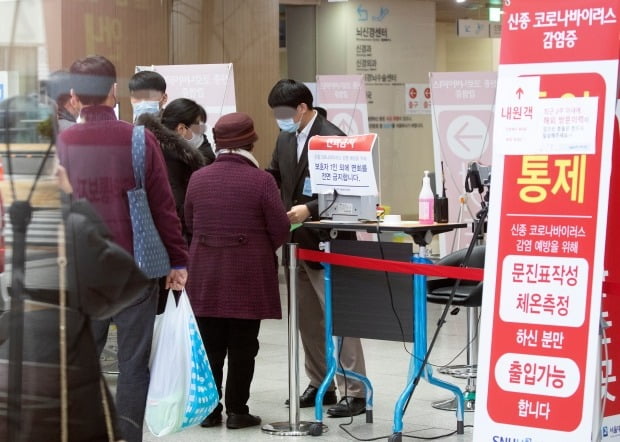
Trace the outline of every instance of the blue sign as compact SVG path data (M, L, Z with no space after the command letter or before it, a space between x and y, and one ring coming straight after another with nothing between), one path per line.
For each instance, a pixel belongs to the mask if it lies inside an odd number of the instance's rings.
M2 83L0 83L0 101L4 99L4 84Z

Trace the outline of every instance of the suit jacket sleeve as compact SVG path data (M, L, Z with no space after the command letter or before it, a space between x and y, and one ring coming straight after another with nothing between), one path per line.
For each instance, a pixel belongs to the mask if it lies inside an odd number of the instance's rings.
M266 176L264 182L263 200L262 205L268 233L271 241L274 252L289 239L290 222L281 200L275 180L270 176Z

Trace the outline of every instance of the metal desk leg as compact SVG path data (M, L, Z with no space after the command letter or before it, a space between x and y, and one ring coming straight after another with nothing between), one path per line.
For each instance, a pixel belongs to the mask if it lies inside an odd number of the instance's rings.
M325 291L325 310L324 314L325 332L326 358L326 375L323 381L319 387L315 399L315 414L316 422L310 426L309 434L313 436L319 436L327 427L322 424L323 405L323 398L336 373L358 380L364 384L366 392L366 423L372 423L373 419L372 405L373 403L373 392L371 383L366 377L357 373L347 370L341 370L338 365L338 352L335 350L340 347L341 341L338 341L338 346L334 346L333 327L331 264L326 263L322 263L324 269ZM329 253L329 244L326 244L325 251Z
M426 356L427 348L427 340L426 275L413 275L414 344L414 351L410 366L414 367L410 371L407 384L396 403L394 411L393 435L388 439L393 442L402 441L403 417L405 405L413 391L415 378L419 371ZM457 399L457 408L456 412L457 422L457 434L464 434L464 397L460 387L433 377L432 367L428 364L419 376L430 383L453 392ZM419 264L433 264L425 256L425 248L420 246L420 254L413 257L413 262Z

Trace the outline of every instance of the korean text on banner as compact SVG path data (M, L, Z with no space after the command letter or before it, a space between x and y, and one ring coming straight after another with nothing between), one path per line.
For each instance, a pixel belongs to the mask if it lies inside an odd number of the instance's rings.
M324 107L327 111L329 120L343 131L346 135L356 135L368 133L369 129L368 120L368 112L365 83L362 75L318 75L316 85L317 105Z
M152 70L158 72L165 78L167 85L166 91L168 96L168 102L178 98L190 98L205 108L207 115L207 124L212 127L221 116L236 111L236 104L234 74L232 62L227 64L165 65L137 66L135 71ZM207 131L208 136L211 131Z
M505 4L494 123L493 186L490 207L481 330L490 330L480 340L474 440L514 439L535 442L554 440L581 442L591 439L598 431L599 422L593 410L599 408L597 379L601 369L599 331L609 184L618 76L619 30L617 0L568 0L561 2L541 2L537 0L520 0Z

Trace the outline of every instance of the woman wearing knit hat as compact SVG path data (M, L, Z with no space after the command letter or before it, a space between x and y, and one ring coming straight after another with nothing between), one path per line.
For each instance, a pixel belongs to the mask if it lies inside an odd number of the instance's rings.
M258 336L261 319L281 319L281 312L276 251L288 238L290 224L280 198L276 182L272 176L258 167L258 163L251 152L257 139L252 119L246 114L238 112L222 116L215 125L213 131L216 148L216 161L208 167L195 171L190 180L185 202L185 216L187 227L192 233L187 289L221 399L224 360L228 355L228 369L225 390L223 395L227 414L226 428L234 429L260 425L260 417L251 415L247 406L256 357L259 347ZM221 403L202 423L203 428L221 424L223 407Z

